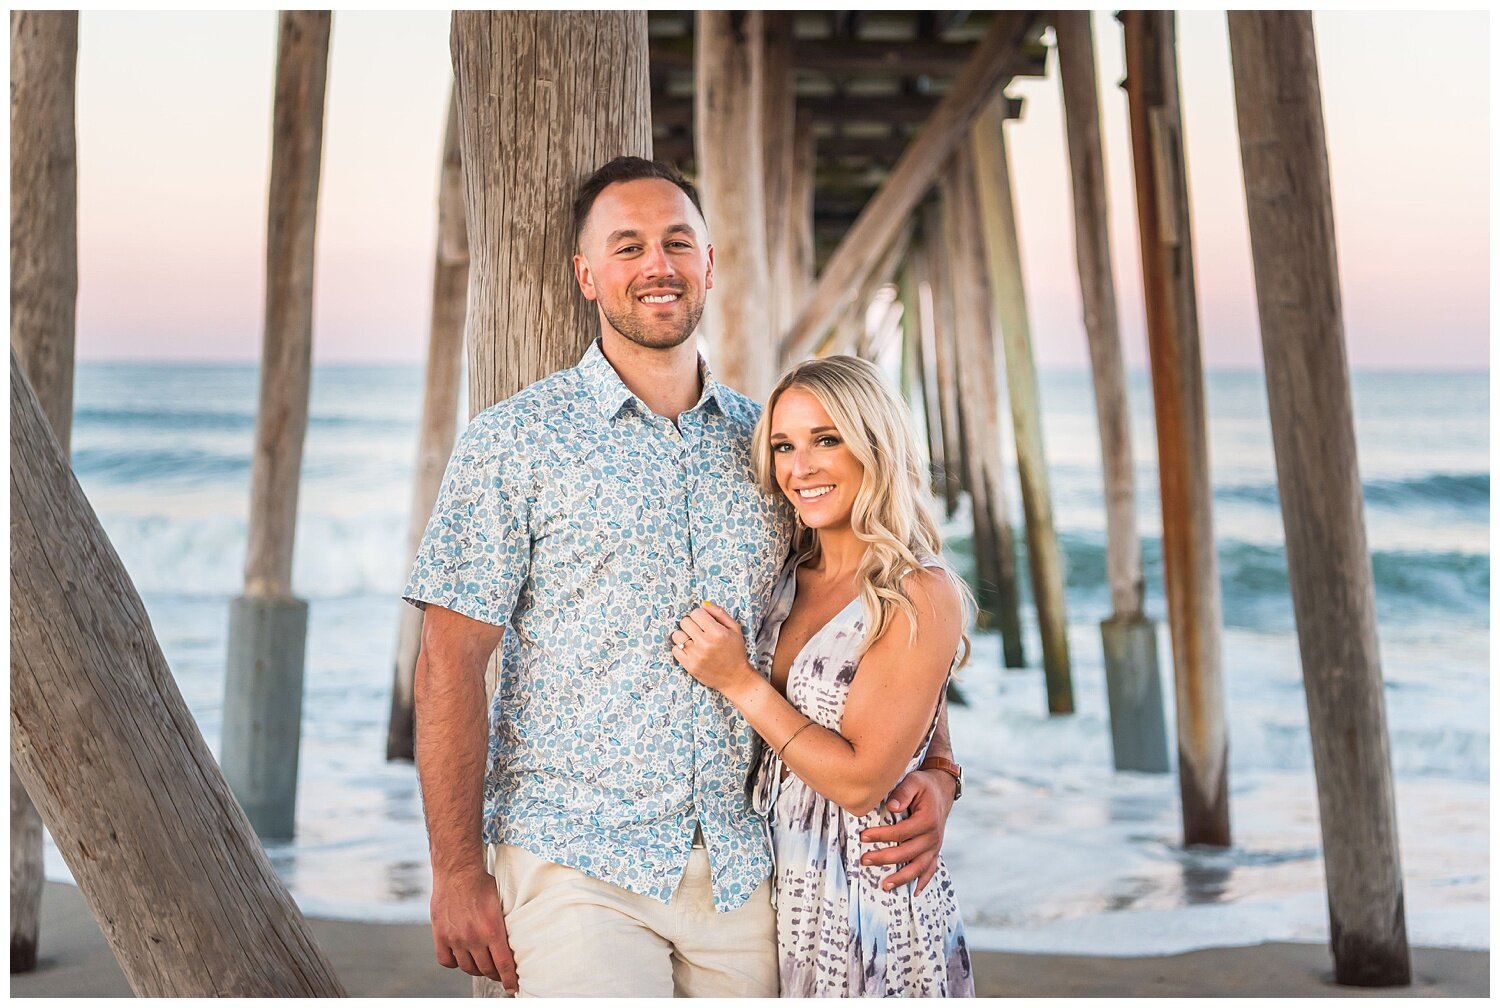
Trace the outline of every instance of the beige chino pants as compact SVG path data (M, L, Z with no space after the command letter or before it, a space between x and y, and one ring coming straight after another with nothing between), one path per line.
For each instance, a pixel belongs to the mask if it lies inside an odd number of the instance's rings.
M764 882L744 905L726 913L714 912L707 850L695 848L670 906L599 880L571 868L551 863L513 845L488 845L487 860L495 878L518 974L520 997L776 997L779 985L775 917L770 901L770 881ZM481 977L474 980L474 996L505 997L502 985Z

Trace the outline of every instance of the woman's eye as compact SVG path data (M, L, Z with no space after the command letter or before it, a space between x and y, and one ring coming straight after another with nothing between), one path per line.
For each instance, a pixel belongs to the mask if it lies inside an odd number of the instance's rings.
M773 453L784 453L784 449L790 448L790 444L786 442L783 442L772 445L771 449Z
M819 439L818 444L825 447L830 447L838 445L839 441L835 437L826 435Z

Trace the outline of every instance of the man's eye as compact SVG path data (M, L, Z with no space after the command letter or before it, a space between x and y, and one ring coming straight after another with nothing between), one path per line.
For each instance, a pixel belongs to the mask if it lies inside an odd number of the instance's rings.
M640 247L637 245L628 245L617 250L617 254L623 254L638 251Z
M689 249L693 246L688 242L680 240L669 243L672 247Z

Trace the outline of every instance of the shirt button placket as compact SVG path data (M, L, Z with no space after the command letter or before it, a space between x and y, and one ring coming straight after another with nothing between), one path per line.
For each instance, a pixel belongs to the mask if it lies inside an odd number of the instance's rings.
M675 458L682 489L682 505L687 533L687 589L690 603L695 605L704 601L703 586L699 571L697 550L698 530L697 515L695 509L696 487L698 476L694 459L688 451L688 440L685 434L677 431L674 426L674 433L679 433L675 445ZM694 812L700 826L706 828L703 819L704 806L699 789L700 771L706 745L703 735L703 712L707 689L695 681L692 685L692 728L693 744L691 793ZM686 432L687 424L685 417L678 421Z

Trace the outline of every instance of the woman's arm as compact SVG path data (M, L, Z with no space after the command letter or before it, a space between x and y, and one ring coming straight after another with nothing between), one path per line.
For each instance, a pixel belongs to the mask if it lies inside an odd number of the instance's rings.
M896 785L931 724L962 630L962 610L957 592L945 576L924 570L909 574L904 584L917 612L915 639L910 639L911 620L897 609L880 639L863 656L848 696L839 733L811 723L747 662L741 630L721 607L706 605L692 612L681 624L693 640L685 647L673 647L673 656L699 681L722 692L737 707L761 737L780 751L784 763L810 787L857 816L872 811Z

